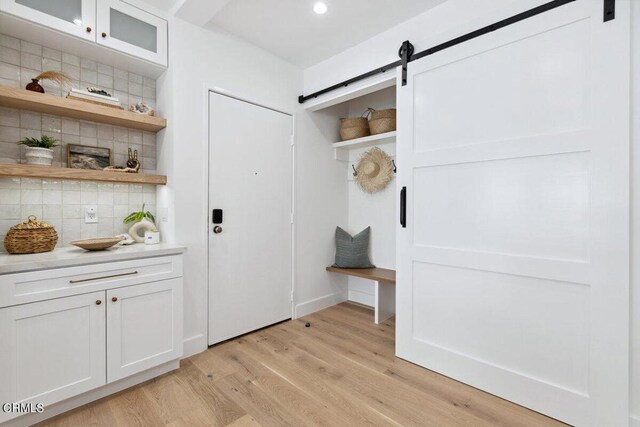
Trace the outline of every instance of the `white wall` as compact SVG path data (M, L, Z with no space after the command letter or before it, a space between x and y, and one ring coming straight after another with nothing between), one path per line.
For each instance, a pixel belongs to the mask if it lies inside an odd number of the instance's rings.
M335 253L334 239L336 226L346 227L348 222L347 213L347 188L344 181L346 163L334 161L334 151L331 145L337 138L337 127L335 123L335 109L314 113L307 113L298 106L296 121L296 237L295 242L296 266L295 317L303 316L314 311L334 305L347 299L347 279L341 275L326 272L324 267L333 264Z
M547 2L547 0L479 0L471 2L467 0L449 0L444 3L323 62L304 70L304 94L310 93L398 59L397 54L398 48L404 40L410 40L418 51L493 22L498 19L512 15L514 11L521 11ZM632 77L632 155L632 203L633 209L632 240L631 349L631 411L633 427L640 427L640 248L640 226L637 222L640 217L640 145L640 2L632 1L632 50L633 54Z
M404 40L410 40L418 52L434 45L511 15L515 13L549 2L547 0L449 0L329 59L304 70L304 93L307 94L371 70L385 64L399 60L398 50Z
M632 91L631 108L631 120L632 180L631 186L632 192L632 222L631 227L632 233L631 256L631 341L631 397L630 404L632 419L632 427L640 427L640 2L632 1L632 38L631 45L632 49L631 84Z
M333 160L333 152L327 139L319 130L318 124L327 119L321 115L312 117L298 107L297 96L301 88L302 71L260 49L226 35L202 29L177 18L171 18L170 29L170 70L158 80L158 107L160 115L168 117L168 127L158 137L158 172L168 174L168 185L158 191L158 203L160 214L166 208L168 216L160 225L165 240L188 246L184 264L185 284L185 317L184 321L185 355L205 350L207 339L207 176L208 88L217 88L238 97L294 114L296 125L296 242L296 311L302 314L346 299L345 279L329 276L323 268L330 263L333 255L333 233L336 225L346 223L346 188L343 184L344 168Z
M348 232L357 233L370 225L371 233L370 251L372 263L378 267L384 268L395 269L396 192L395 179L383 190L377 193L371 194L363 192L355 182L351 165L355 165L358 158L370 148L364 148L351 151L350 156L352 160L347 164L348 196ZM358 117L369 107L377 109L396 108L396 91L395 86L353 100L348 103L349 117ZM372 281L353 277L348 277L349 300L370 306L374 306L374 287ZM391 143L379 147L395 160L395 144Z

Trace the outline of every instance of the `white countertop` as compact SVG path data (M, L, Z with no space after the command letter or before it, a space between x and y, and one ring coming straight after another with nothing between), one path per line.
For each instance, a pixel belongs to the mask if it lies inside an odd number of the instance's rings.
M169 255L180 254L186 251L186 247L178 245L162 243L155 245L147 245L139 243L127 246L121 246L117 245L109 249L101 251L88 251L75 247L67 247L57 248L53 251L44 253L20 255L0 254L0 275L5 274L38 270L90 264Z

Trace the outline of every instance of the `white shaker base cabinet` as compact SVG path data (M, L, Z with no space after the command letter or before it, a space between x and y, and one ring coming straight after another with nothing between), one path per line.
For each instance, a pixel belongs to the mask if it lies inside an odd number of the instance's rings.
M0 401L4 403L30 402L48 405L106 384L105 363L106 341L104 291L0 309L0 336L3 344L0 353ZM2 413L0 421L7 419L6 414Z
M397 356L573 425L584 426L628 426L629 375L629 2L617 1L614 21L603 22L603 1L580 0L562 6L410 63L406 87L398 83L398 187L406 187L406 228L397 228ZM518 1L495 21L524 11Z
M182 283L180 278L160 282L128 287L107 291L107 381L112 382L180 357L182 353Z
M138 375L145 376L152 369L178 360L182 355L183 300L182 293L182 256L178 254L154 257L147 253L145 258L8 274L0 274L0 285L5 290L0 295L0 399L2 403L22 403L45 404L44 416L56 415L53 410L47 415L47 407L63 401L68 408L75 407L68 401L77 398L79 404L88 403L86 394L95 395L104 386L110 390ZM16 418L13 422L21 424L20 413L0 413L0 423ZM29 418L25 423L40 421Z

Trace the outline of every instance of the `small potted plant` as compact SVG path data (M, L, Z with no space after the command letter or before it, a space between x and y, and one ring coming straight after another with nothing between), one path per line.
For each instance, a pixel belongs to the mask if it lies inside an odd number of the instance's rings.
M155 218L151 212L145 210L145 204L143 204L140 211L133 212L123 219L123 223L128 224L133 222L134 223L130 228L128 233L137 243L143 243L145 238L145 231L157 231L155 224Z
M26 147L26 154L27 164L34 165L51 166L53 158L53 148L57 146L57 140L51 137L44 135L42 135L41 139L33 138L25 138L17 143Z

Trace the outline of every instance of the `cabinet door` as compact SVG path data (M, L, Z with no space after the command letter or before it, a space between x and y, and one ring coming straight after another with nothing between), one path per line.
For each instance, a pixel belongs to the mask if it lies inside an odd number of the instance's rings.
M107 291L107 381L112 382L180 357L182 353L182 278L149 283Z
M0 0L0 10L4 11L29 21L66 33L89 40L95 41L96 0Z
M49 405L106 384L105 371L105 291L87 294L16 306L0 309L0 402L7 403L28 402ZM0 412L0 423L17 415Z
M119 0L98 0L97 12L98 30L97 40L99 44L166 66L167 62L167 21Z

